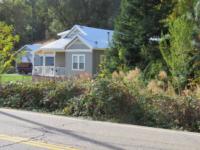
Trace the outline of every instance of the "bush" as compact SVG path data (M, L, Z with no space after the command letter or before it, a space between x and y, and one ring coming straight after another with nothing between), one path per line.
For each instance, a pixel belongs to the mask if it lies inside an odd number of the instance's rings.
M155 127L169 128L182 129L192 131L200 131L200 100L196 96L190 95L179 95L175 94L173 87L171 87L171 83L166 80L167 76L164 72L160 72L159 76L160 80L158 79L151 81L145 86L145 84L141 77L140 71L136 69L127 73L119 72L120 73L114 72L111 79L101 78L93 81L89 91L79 97L76 97L70 100L64 110L66 115L81 116L92 117L90 118L101 120L110 120L120 122L130 123ZM198 97L198 92L194 92Z
M67 82L62 82L64 83L58 82L59 83L51 82L30 83L12 83L6 84L2 86L1 87L0 96L1 94L1 100L0 104L5 107L19 108L26 109L43 109L47 111L54 111L60 109L62 110L69 99L75 96L80 95L83 90L83 89L74 82L69 81Z
M86 94L78 98L74 98L70 100L68 104L64 110L67 115L80 116L89 116L93 118L93 119L108 120L106 119L112 120L116 120L122 122L129 122L130 115L132 110L136 107L135 99L129 92L129 91L126 86L120 83L113 80L105 79L100 79L94 81L92 86L89 92Z
M0 106L7 107L32 110L34 109L47 111L49 112L62 110L67 115L79 117L79 116L88 117L99 120L106 120L118 122L129 123L154 127L171 128L200 132L200 101L199 97L200 89L198 85L190 89L186 89L179 95L176 93L165 72L160 72L157 78L146 83L143 79L141 71L137 68L126 73L122 72L116 72L109 76L112 78L96 78L95 80L87 79L86 80L77 78L60 82L36 82L32 83L22 82L5 84L0 86Z
M16 68L13 66L12 66L5 72L8 74L12 74L16 73Z
M157 96L159 95L156 96L146 97L145 100L141 106L142 106L145 113L144 112L143 121L144 125L158 127L166 128L170 128L183 129L193 131L200 131L200 121L199 123L200 117L200 100L191 98L192 97L177 97L175 98L163 96Z

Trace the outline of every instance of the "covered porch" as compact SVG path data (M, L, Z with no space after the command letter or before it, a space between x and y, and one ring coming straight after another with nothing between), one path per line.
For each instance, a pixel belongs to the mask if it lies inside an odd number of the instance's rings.
M40 50L36 52L35 52L33 56L33 68L32 75L39 76L56 77L65 76L66 72L66 70L65 63L66 65L65 56L65 51L61 51L49 50L48 51L44 50Z

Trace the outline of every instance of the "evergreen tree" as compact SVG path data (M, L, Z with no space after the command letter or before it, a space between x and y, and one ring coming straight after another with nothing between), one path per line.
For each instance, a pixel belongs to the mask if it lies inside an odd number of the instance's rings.
M193 41L194 47L195 47L193 52L192 53L192 59L190 63L190 66L192 66L192 71L190 75L190 79L191 78L196 82L200 83L200 1L198 0L194 0L194 11L193 9L194 13L193 12L194 16L194 28L193 26L194 33L194 37Z
M113 47L108 53L108 58L109 62L105 65L112 71L121 68L125 66L130 67L138 66L144 68L149 62L152 58L161 57L159 50L154 45L152 46L149 41L150 38L156 36L160 36L161 31L166 31L166 29L162 20L166 18L170 11L173 5L172 1L154 0L122 0L121 5L121 11L119 16L116 21L115 28ZM144 49L146 54L144 56ZM158 43L157 46L158 48Z

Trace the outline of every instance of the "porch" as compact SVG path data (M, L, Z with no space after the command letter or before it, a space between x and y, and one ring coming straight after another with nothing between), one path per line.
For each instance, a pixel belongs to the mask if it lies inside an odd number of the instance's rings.
M65 52L50 52L40 51L34 54L33 68L32 75L39 76L56 77L61 77L66 75L65 58Z

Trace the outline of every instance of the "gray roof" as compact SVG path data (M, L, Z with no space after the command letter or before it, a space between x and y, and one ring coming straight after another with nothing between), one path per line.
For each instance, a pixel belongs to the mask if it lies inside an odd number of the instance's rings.
M76 38L79 38L85 42L93 49L105 49L110 47L110 42L112 42L113 32L113 30L109 30L96 28L84 26L79 25L75 25L69 30L67 30L58 34L61 38L53 42L47 44L41 47L40 49L48 50L50 49L59 50L63 49ZM70 34L73 33L74 30L77 30L81 33L76 34L72 37L69 37Z
M76 25L78 28L82 30L85 34L81 34L80 36L86 41L94 48L98 48L103 49L109 48L110 45L109 45L112 40L113 34L113 30L109 30L96 28L88 27L84 26Z

